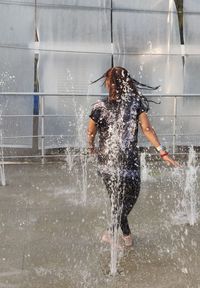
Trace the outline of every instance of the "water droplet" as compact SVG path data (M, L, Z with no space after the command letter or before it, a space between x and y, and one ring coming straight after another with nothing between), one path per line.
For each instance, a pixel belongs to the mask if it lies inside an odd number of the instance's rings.
M185 274L188 274L188 269L185 267L180 270Z

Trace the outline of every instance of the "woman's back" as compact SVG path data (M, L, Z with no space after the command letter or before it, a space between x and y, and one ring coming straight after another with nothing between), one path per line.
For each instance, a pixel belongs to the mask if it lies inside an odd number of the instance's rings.
M118 101L99 100L94 106L91 113L90 117L95 121L97 126L97 130L99 134L99 162L101 166L101 170L113 173L117 171L129 171L137 169L139 164L138 157L137 145L138 137L138 118L140 114L145 111L145 107L142 102L140 96L130 95L126 95Z

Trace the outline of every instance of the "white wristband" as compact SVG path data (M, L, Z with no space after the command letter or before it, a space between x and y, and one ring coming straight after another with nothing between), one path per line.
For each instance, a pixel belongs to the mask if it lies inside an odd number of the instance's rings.
M161 150L164 150L163 146L159 145L161 146L156 147L156 149L159 153Z

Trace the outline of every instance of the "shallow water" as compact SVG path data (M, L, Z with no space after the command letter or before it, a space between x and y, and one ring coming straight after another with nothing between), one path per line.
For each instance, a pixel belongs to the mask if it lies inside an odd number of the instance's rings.
M68 165L64 163L22 165L6 165L7 186L0 188L0 231L1 235L0 248L0 287L57 287L76 288L80 287L123 288L129 287L146 288L178 287L183 288L190 287L200 287L199 267L200 263L200 245L199 216L193 226L186 223L181 205L177 206L178 198L182 199L183 192L179 182L174 174L174 169L160 166L160 162L151 163L148 180L142 183L140 197L129 218L130 224L134 238L134 248L120 252L116 277L110 276L110 247L100 242L101 235L108 224L108 219L110 214L109 203L104 186L96 173L95 161L88 159L87 164L87 182L82 180L83 171L79 161L75 161L72 168L68 169ZM200 202L197 186L195 184L196 208L199 212ZM179 176L185 179L186 168L180 171ZM81 191L82 183L87 183L87 190ZM200 182L199 170L197 176L197 182Z

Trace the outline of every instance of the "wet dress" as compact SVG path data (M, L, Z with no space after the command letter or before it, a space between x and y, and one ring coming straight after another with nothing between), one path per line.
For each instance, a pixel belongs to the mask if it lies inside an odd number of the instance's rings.
M119 101L108 101L108 99L98 100L94 105L90 115L90 118L95 121L99 138L98 166L98 170L102 177L107 189L109 195L111 199L114 199L114 214L116 215L117 223L116 225L120 226L124 235L130 235L130 230L127 217L137 200L140 189L140 163L137 144L138 142L138 129L139 115L143 112L147 112L147 108L145 104L142 100L141 96L137 95L126 95Z

